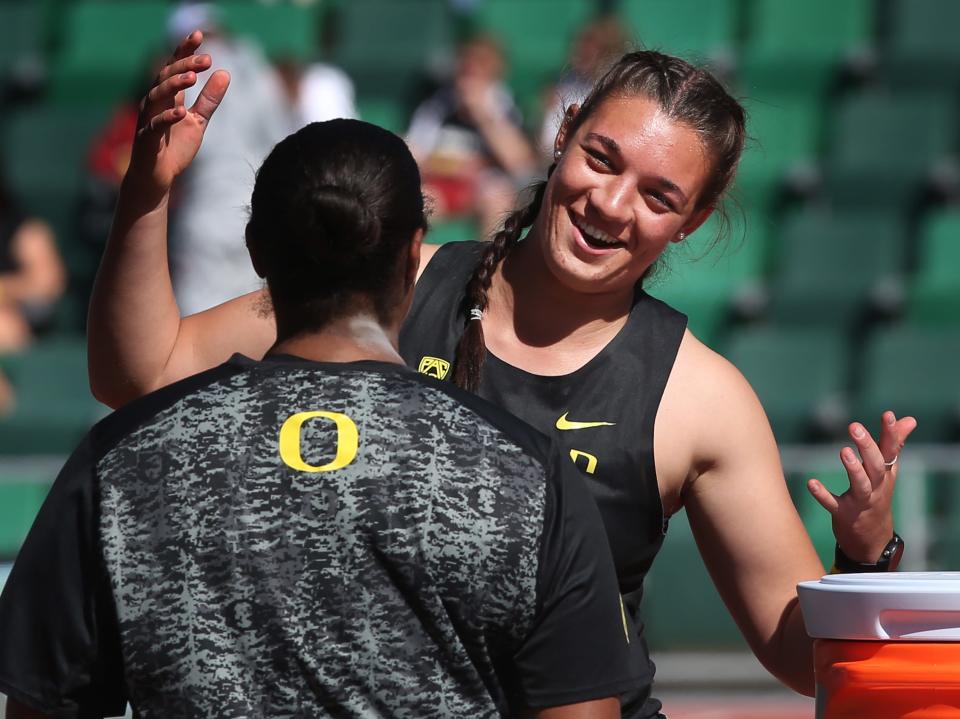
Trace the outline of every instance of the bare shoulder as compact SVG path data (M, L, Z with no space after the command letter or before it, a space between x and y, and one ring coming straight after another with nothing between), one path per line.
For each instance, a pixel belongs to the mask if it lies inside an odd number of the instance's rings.
M756 442L765 454L775 447L768 422L758 399L747 381L733 364L699 340L688 329L684 336L662 398L656 419L655 446L658 476L669 482L671 494L678 495L683 488L702 474L713 469L746 443Z
M417 273L418 282L430 261L440 248L440 245L422 244L420 252L420 261Z

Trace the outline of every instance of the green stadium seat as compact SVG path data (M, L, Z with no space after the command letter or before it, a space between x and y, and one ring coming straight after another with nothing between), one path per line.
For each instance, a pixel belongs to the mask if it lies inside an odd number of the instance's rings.
M306 61L316 54L320 28L319 4L289 3L265 3L252 0L232 0L220 4L224 26L235 35L255 40L269 58Z
M821 122L822 112L819 101L804 94L774 94L748 100L745 104L748 118L747 125L749 140L738 169L736 195L753 204L771 208L786 184L802 185L803 179L814 169L821 139Z
M833 211L827 208L803 208L790 216L782 224L775 272L771 279L769 316L775 321L793 325L851 327L853 322L898 310L901 301L905 243L904 222L897 214L875 210Z
M383 127L401 135L407 131L407 112L403 105L398 99L384 98L377 96L358 96L356 101L359 118L365 121Z
M169 52L165 22L172 6L162 0L139 0L135 2L117 2L109 0L82 0L74 4L67 4L63 31L64 45L52 69L51 96L58 101L81 105L109 105L127 97L135 90L149 62L156 54Z
M768 250L769 219L763 213L747 210L744 215L731 207L728 236L715 246L720 228L718 219L713 217L684 242L667 250L652 277L645 283L644 288L651 294L688 315L690 330L707 344L713 344L727 321L736 313L749 314L762 296L762 281Z
M960 325L960 209L935 214L925 222L920 236L918 266L910 288L907 311L911 324L935 326L942 325Z
M860 370L861 385L857 390L855 417L879 417L882 411L891 409L901 416L912 415L918 419L918 426L910 438L911 442L937 442L956 441L960 436L960 385L957 380L957 368L952 358L960 357L960 330L953 328L924 328L904 325L878 331L866 347Z
M20 478L15 476L5 476L0 483L0 561L14 558L23 542L47 494L52 477L48 477L46 482Z
M886 77L896 85L905 89L927 88L933 90L954 92L960 82L960 45L957 41L957 29L960 25L960 4L952 0L894 0L890 3L889 36L882 57Z
M44 10L39 2L24 2L20 0L0 0L0 27L4 28L4 40L0 45L0 83L4 83L11 79L12 75L30 71L31 64L37 72L41 71L44 58Z
M642 47L655 49L701 63L707 63L719 70L729 69L733 64L737 25L737 4L732 0L715 0L705 3L700 0L633 0L621 4L620 13L630 29L634 41Z
M779 443L798 443L836 435L843 431L847 417L845 393L849 358L844 334L830 329L758 327L741 330L729 338L724 354L745 376L756 392L768 416Z
M484 0L477 9L476 21L479 28L498 38L503 44L510 70L508 80L522 108L529 109L535 105L543 88L553 83L567 64L571 44L578 30L590 19L594 4L589 0L499 0Z
M681 512L670 519L669 528L665 541L645 582L642 610L647 642L653 652L707 650L748 650L746 643L716 590L701 558L685 512Z
M65 455L72 451L92 424L106 413L106 409L93 398L90 392L86 364L85 341L81 338L62 337L38 343L21 354L4 357L4 366L10 368L11 381L17 396L17 403L13 413L0 421L0 455Z
M473 220L467 219L445 219L433 223L425 238L426 243L439 245L451 242L481 239L479 228Z
M361 104L372 99L391 103L403 109L404 116L410 110L418 84L427 71L439 64L448 64L452 55L452 24L448 2L443 0L351 0L340 4L338 26L339 36L335 60L353 79Z
M748 93L769 89L803 91L817 94L826 90L842 64L851 57L870 48L874 26L874 3L870 0L805 0L801 2L785 2L781 0L752 0L747 6L747 38L742 55L742 82Z
M827 189L830 197L840 204L909 209L925 186L934 176L939 166L950 159L954 145L957 119L953 99L930 93L892 93L879 90L853 95L843 101L837 110L830 138L825 172Z

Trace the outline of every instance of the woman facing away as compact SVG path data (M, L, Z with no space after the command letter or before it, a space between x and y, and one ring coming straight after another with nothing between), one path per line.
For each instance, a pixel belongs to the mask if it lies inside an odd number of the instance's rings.
M602 78L581 107L570 107L556 139L555 164L530 205L509 216L494 242L447 245L424 258L413 309L400 337L404 358L420 370L474 390L558 438L582 472L601 509L628 610L637 615L643 578L664 538L667 518L685 508L705 563L721 595L756 656L773 675L798 692L813 694L812 640L806 635L797 600L796 583L825 573L787 492L774 438L758 400L740 373L686 330L685 317L640 290L643 279L669 243L682 241L708 218L733 180L745 133L744 111L710 75L679 59L652 52L628 53ZM277 329L258 292L197 315L180 318L166 271L166 218L169 187L199 148L206 120L226 90L226 75L214 74L189 112L177 94L211 64L209 56L195 54L202 37L196 32L183 42L147 98L136 145L91 306L89 345L91 384L99 399L115 405L224 360L235 351L260 357L274 341ZM832 514L840 564L850 569L887 568L881 561L894 536L891 507L898 454L916 421L885 412L878 443L859 422L849 425L854 446L840 453L851 487L838 497L810 479L810 493ZM624 716L657 716L661 705L650 697L651 663L648 680L624 705Z

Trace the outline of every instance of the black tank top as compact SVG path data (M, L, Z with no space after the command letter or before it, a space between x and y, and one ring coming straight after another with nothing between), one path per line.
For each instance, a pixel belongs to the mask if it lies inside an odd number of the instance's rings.
M650 683L654 668L647 655L639 612L643 580L663 540L667 526L657 484L653 451L653 430L657 410L686 326L686 316L639 290L625 326L596 356L578 370L563 376L544 376L527 373L487 353L479 394L558 440L561 447L578 466L602 513L626 606L638 626L637 650L643 652L650 668ZM465 323L460 311L466 285L485 247L484 243L463 242L444 245L435 254L417 284L413 306L400 335L400 351L408 365L439 379L450 379L455 350ZM624 698L623 717L657 717L660 704L649 697L649 685L640 695Z

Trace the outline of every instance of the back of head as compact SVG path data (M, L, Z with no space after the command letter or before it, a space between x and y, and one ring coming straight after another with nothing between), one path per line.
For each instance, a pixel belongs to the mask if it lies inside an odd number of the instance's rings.
M361 121L340 119L307 125L277 144L258 171L252 198L247 242L259 272L265 277L279 322L297 332L318 329L329 321L354 310L373 311L382 323L389 319L405 272L401 252L408 248L416 231L427 227L418 168L403 140L385 129Z

